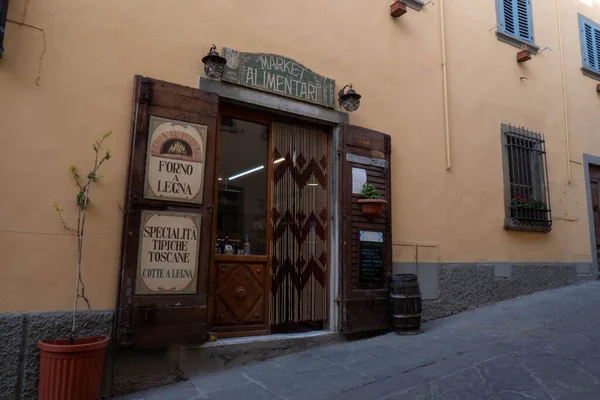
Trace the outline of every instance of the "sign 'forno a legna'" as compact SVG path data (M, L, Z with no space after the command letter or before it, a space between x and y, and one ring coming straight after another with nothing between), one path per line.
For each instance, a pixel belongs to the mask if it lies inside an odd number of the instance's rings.
M150 116L149 127L149 136L147 154L146 177L144 185L144 198L201 204L203 189L205 149L207 130L206 126Z
M197 275L200 237L200 216L193 214L142 210L138 265L136 277L136 294L191 294L196 293L197 285Z
M280 95L328 107L334 109L335 93L335 80L317 74L296 61L279 55L264 53L246 53L228 48L223 48L223 55L227 61L222 80L228 82L249 87L255 89Z

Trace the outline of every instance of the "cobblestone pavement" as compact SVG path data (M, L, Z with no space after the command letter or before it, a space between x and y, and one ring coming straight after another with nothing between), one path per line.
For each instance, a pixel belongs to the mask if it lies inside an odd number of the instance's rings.
M336 344L274 359L270 361L193 378L187 381L118 398L122 400L185 400L200 399L223 400L255 399L274 400L288 399L399 400L600 400L600 282L595 282L543 292L499 303L424 324L424 333L417 336L400 336L389 334L365 340Z

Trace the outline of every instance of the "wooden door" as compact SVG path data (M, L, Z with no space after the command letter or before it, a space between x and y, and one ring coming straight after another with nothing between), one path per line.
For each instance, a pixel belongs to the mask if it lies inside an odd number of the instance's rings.
M594 229L596 241L597 260L600 260L600 167L594 165L590 165L590 183L592 202L592 207L594 219Z
M392 271L391 246L391 167L390 163L391 139L389 135L356 126L344 125L341 134L341 177L340 181L342 233L340 246L341 264L341 284L342 331L347 334L360 332L390 329L389 301L389 287ZM364 174L368 184L372 184L381 192L381 198L388 201L383 215L372 220L367 219L362 213L358 200L362 197L357 193L353 193L353 181L359 181Z
M214 180L215 146L218 112L218 95L145 77L135 76L130 168L126 195L119 291L116 324L116 336L118 345L139 348L154 348L176 343L201 342L205 340L207 329L207 288L211 238Z

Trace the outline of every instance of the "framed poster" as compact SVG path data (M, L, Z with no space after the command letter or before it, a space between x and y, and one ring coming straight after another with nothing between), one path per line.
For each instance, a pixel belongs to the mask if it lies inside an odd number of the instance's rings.
M136 277L136 294L195 294L197 289L197 278L200 242L200 232L201 220L199 214L142 210L139 240L138 263Z
M150 116L146 167L144 187L144 198L198 204L202 203L204 175L204 165L206 146L207 126Z

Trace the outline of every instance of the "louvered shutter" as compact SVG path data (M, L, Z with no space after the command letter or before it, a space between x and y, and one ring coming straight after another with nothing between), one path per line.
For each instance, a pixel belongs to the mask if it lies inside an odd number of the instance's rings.
M530 0L501 0L502 4L501 9L501 17L502 29L504 32L529 42L533 41L532 19L531 6Z
M584 62L585 66L596 71L600 71L600 30L594 27L590 24L583 21L582 38L584 45Z
M341 138L342 158L342 165L340 173L341 197L339 217L342 221L341 242L341 282L342 332L348 334L389 329L391 321L389 310L389 286L392 275L392 253L391 166L391 139L389 135L353 125L343 125ZM361 197L353 192L353 168L363 169L368 183L374 185L388 202L383 215L369 221L362 213L358 201ZM364 277L361 250L360 231L381 234L383 241L381 251L381 270L373 276Z

